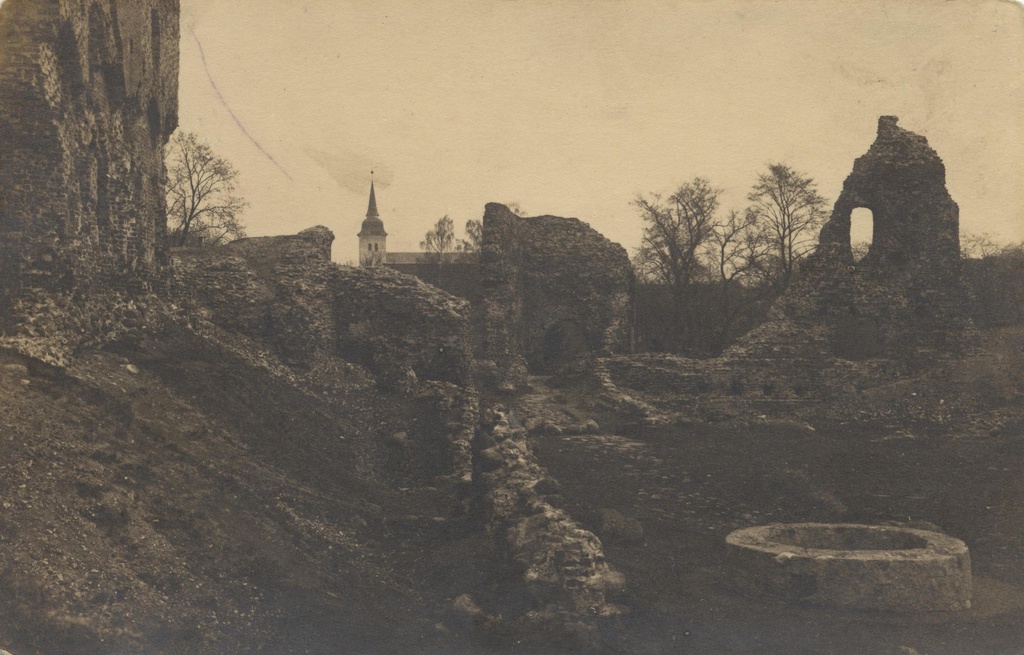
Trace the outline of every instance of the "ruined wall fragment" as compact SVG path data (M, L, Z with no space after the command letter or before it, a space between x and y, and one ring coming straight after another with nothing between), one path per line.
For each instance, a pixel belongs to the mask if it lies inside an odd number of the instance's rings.
M924 137L898 127L896 117L881 116L876 139L866 153L857 159L820 237L819 245L803 264L793 284L771 308L768 320L713 360L692 360L660 354L606 360L600 368L605 403L650 408L644 403L658 397L658 409L715 420L742 414L763 416L786 415L801 406L816 403L846 402L860 390L888 382L968 351L978 336L968 316L968 294L961 278L957 206L945 188L945 165ZM873 239L868 253L857 262L850 248L851 212L861 206L873 214Z
M598 619L622 613L622 608L607 600L610 595L621 593L625 586L625 576L607 562L601 540L574 520L566 511L553 505L550 491L545 491L545 483L553 482L529 446L525 427L511 427L507 413L492 409L485 418L486 427L477 443L475 478L480 492L479 505L486 529L509 561L520 580L509 580L510 586L521 583L528 592L529 602L519 609L522 615L508 618L522 631L570 641L594 648L599 641Z
M848 360L888 358L904 361L922 361L934 355L961 352L970 339L966 289L961 278L959 243L959 211L946 188L943 162L924 137L899 127L895 116L881 116L876 139L864 156L858 157L828 220L821 230L818 247L802 267L801 276L780 302L775 315L783 314L801 324L817 324L826 354ZM851 211L861 207L871 210L873 218L873 237L869 252L859 261L855 261L850 248Z
M365 367L384 384L404 384L405 377L464 385L471 383L472 361L468 303L414 278L380 267L344 267L330 262L330 243L334 237L326 227L315 227L296 235L242 239L220 248L175 250L174 255L174 293L211 323L255 341L295 369L310 370L332 356Z
M481 261L483 292L482 319L484 334L483 356L496 366L500 385L513 385L523 382L527 371L550 372L584 353L607 354L630 351L632 344L631 301L632 275L626 250L609 241L579 219L545 216L528 218L516 216L503 205L491 203L485 209Z
M166 263L163 146L177 125L178 31L178 0L6 0L0 7L0 308L6 344L59 364L78 343L98 333L111 331L140 311L134 302L160 285Z

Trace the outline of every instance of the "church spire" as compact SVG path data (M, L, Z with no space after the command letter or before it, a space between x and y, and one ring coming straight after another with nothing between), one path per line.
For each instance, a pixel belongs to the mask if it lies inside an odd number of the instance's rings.
M371 186L369 200L368 210L366 216L368 218L379 218L379 214L377 209L375 196L374 185L371 171Z
M386 261L386 240L387 234L385 230L377 208L374 183L371 170L371 186L367 213L365 218L362 222L361 229L358 235L359 239L359 261L362 266L376 266L382 264Z

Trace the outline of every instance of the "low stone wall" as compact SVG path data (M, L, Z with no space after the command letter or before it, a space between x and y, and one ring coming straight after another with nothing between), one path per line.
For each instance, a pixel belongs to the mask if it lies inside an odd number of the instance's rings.
M515 621L534 634L557 634L581 643L597 643L596 619L621 613L622 609L606 601L606 593L625 588L625 577L606 562L600 538L584 529L563 510L552 505L547 499L558 490L529 448L526 428L510 426L508 414L499 410L491 410L489 423L475 442L475 481L481 493L479 502L485 526L500 547L532 599L532 606Z
M680 419L694 419L715 422L737 419L768 418L798 418L807 420L831 403L856 404L858 391L892 382L907 374L907 369L898 362L882 359L854 362L830 358L808 358L788 360L729 358L698 360L668 355L636 355L604 358L597 361L591 373L594 390L593 402L644 423L657 424Z

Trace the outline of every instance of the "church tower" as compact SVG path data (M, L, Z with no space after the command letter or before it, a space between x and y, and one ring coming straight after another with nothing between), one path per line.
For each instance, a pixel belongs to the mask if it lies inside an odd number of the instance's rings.
M386 254L386 240L387 234L384 230L383 223L379 216L376 204L374 185L371 178L371 185L367 215L361 226L361 230L358 234L359 240L359 261L362 266L376 266L384 263Z

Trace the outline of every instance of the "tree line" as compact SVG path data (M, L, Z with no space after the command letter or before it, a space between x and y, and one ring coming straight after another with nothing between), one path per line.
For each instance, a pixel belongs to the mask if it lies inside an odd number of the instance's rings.
M827 202L812 178L783 163L772 163L759 175L746 196L747 206L722 211L721 190L704 177L695 177L666 196L655 193L637 195L633 202L642 225L641 242L631 259L636 276L637 336L640 349L699 356L714 356L763 320L768 307L788 286L800 261L816 247L818 230L827 217ZM167 179L168 242L174 246L213 246L246 236L241 216L249 203L235 193L239 171L192 132L177 132L166 147ZM1007 245L986 234L966 234L961 237L964 279L968 284L968 301L975 324L984 328L1024 324L1024 243ZM426 233L420 244L426 262L444 263L455 260L459 254L480 252L483 223L478 218L466 221L462 238L456 235L455 222L445 214ZM516 215L525 214L518 202L507 203ZM854 244L855 255L864 251L868 244Z
M458 253L477 253L481 250L482 236L482 221L478 219L470 219L465 224L465 238L456 238L454 221L447 215L443 215L426 234L420 244L425 260L432 263L446 263L452 261L454 255Z
M682 184L667 198L659 194L638 195L633 203L642 221L642 240L632 259L638 282L637 297L638 340L641 348L697 356L717 355L737 337L761 321L767 305L787 287L800 261L815 247L817 231L827 216L827 200L818 193L814 180L783 163L772 163L760 174L747 196L748 206L721 212L721 189L702 176Z
M997 328L1024 324L1024 242L1013 244L1000 243L989 234L964 234L961 239L962 272L970 293L968 298L972 318L979 328Z

